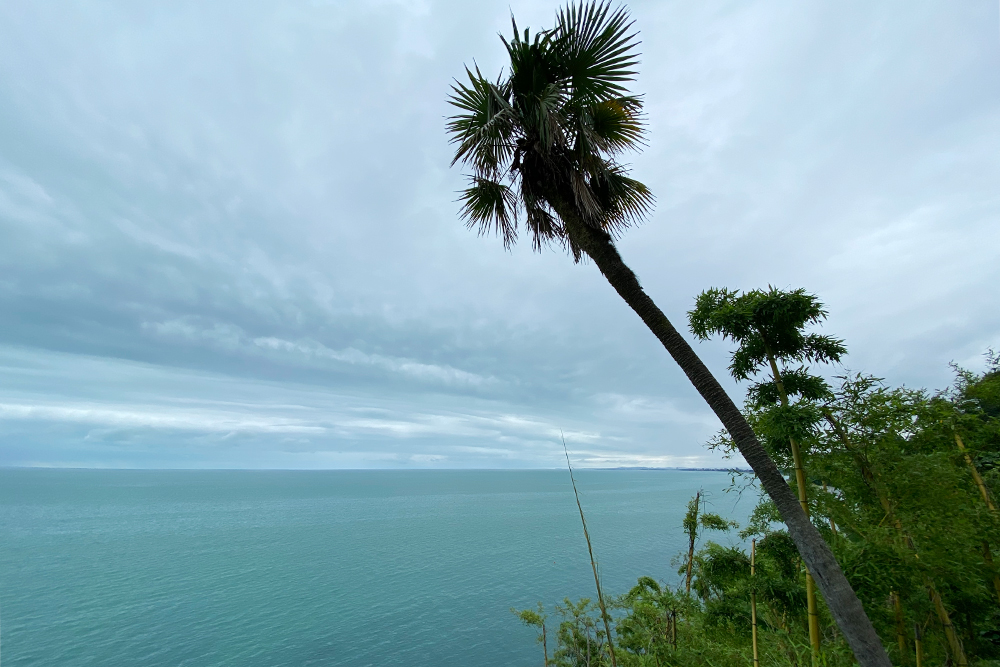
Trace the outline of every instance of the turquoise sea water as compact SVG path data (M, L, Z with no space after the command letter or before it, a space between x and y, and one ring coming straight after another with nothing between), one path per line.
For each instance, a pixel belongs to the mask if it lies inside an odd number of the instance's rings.
M566 471L117 471L0 469L0 659L3 666L205 666L404 665L408 667L537 665L541 657L532 631L519 625L508 609L593 595L593 580ZM582 470L576 475L606 589L623 593L643 574L675 583L677 576L669 561L684 547L680 524L687 500L700 488L707 491L713 511L742 520L754 501L724 492L730 476L719 472Z

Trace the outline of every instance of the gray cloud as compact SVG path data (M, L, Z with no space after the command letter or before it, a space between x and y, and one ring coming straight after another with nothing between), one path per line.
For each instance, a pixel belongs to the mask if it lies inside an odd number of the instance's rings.
M700 446L717 427L677 369L590 264L576 266L558 252L534 254L523 244L506 254L495 239L478 239L458 222L455 192L461 185L443 129L449 81L475 60L487 72L499 71L505 53L495 33L508 30L510 10L523 25L548 25L554 8L528 3L373 2L183 3L160 8L119 3L60 5L6 3L0 14L0 464L290 467L559 465L559 429L585 465L685 465L719 461ZM706 287L803 286L820 294L832 313L826 330L847 338L851 367L911 385L943 386L951 359L976 368L986 347L1000 347L1000 312L992 296L1000 265L998 21L996 6L926 4L633 3L644 44L638 88L649 109L649 148L634 158L634 173L659 197L653 218L624 237L621 250L656 300L680 326L695 294ZM725 373L725 344L697 346L718 374Z

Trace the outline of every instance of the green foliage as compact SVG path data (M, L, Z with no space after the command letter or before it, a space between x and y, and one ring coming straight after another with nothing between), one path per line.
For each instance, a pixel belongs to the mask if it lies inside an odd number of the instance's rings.
M703 528L711 530L726 531L732 528L738 528L738 523L726 519L719 515L710 513L704 513L699 518L699 522Z
M828 315L815 296L807 293L802 289L783 291L770 287L767 291L755 290L742 293L736 290L711 288L697 296L695 308L688 313L691 332L699 339L706 340L716 333L739 344L732 354L730 370L735 379L746 380L758 373L768 364L770 359L787 362L825 362L838 361L846 352L843 342L833 337L804 333L805 326L822 322Z
M546 625L547 615L545 614L543 605L539 602L537 605L537 610L526 609L520 611L511 607L511 612L515 614L524 625L537 629L537 642L543 645L544 658L543 663L547 667L548 663L547 632Z
M701 505L706 501L701 491L687 503L687 511L682 522L683 530L690 540L695 540L699 533L698 527L710 530L726 531L732 528L738 528L738 524L714 513L700 512Z
M996 508L1000 481L1000 360L990 352L985 371L976 373L956 367L955 385L940 393L892 386L870 375L850 374L836 378L835 387L809 373L807 366L781 370L777 377L752 386L744 411L762 442L791 477L790 437L798 440L807 454L810 516L831 547L896 664L913 665L914 627L921 629L925 665L955 662L931 595L938 594L971 665L990 665L1000 661L1000 567L991 558L1000 555L1000 512ZM750 598L756 599L761 664L805 666L810 661L803 563L773 504L763 495L740 536L741 546L725 546L710 541L696 549L701 530L728 530L736 525L722 516L704 512L701 493L689 502L681 527L689 542L679 572L684 576L690 561L693 580L690 595L645 576L615 603L615 633L619 665L742 667L751 663ZM724 333L742 344L756 336L774 350L776 362L838 359L843 347L809 348L815 338L785 330L782 345L770 346L774 328L791 327L798 331L825 316L820 303L800 290L786 294L772 289L747 296L720 289L700 296L696 334ZM583 665L581 649L589 645L596 653L604 639L595 629L593 608L563 606L570 623L560 637L563 665ZM851 654L822 602L819 610L822 633L821 662L827 665L852 665ZM732 448L724 434L713 441L713 447ZM748 540L756 537L753 576ZM972 471L984 478L988 503ZM754 373L764 367L759 363L741 366ZM779 377L789 400L781 401ZM900 653L897 633L901 633L905 651Z
M602 629L600 609L588 599L584 598L575 603L566 597L562 605L556 604L556 611L563 619L559 626L557 635L558 647L554 654L554 664L560 667L602 666L611 664L607 649L606 632Z
M781 389L785 392L786 396L799 397L806 401L821 401L830 399L832 395L829 386L826 381L819 377L809 374L804 366L796 369L786 369L781 372L782 387L779 387L775 380L764 380L749 387L747 404L755 409L762 409L781 403Z
M547 618L541 603L538 603L537 610L526 609L524 610L519 610L512 608L511 612L515 614L524 625L532 627L538 628L539 632L538 642L542 642L542 636L541 632Z

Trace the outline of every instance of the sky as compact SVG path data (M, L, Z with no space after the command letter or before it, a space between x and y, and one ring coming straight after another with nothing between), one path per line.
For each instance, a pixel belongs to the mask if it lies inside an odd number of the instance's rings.
M663 349L590 263L575 264L559 249L535 253L525 241L507 253L499 240L464 229L455 199L464 181L445 132L450 84L474 63L492 77L502 71L512 12L520 26L549 27L557 4L515 1L43 2L0 2L0 466L171 468L529 468L562 465L561 431L578 466L729 466L704 446L720 425ZM620 251L659 306L686 335L686 312L704 288L806 287L830 310L821 332L845 338L850 356L825 374L864 371L895 385L941 389L953 379L949 362L981 370L987 348L1000 349L1000 22L997 2L697 2L656 0L628 4L641 40L641 66L633 90L645 97L649 146L625 159L657 198L654 213L620 240ZM730 344L714 339L694 347L739 401L745 389L725 376Z

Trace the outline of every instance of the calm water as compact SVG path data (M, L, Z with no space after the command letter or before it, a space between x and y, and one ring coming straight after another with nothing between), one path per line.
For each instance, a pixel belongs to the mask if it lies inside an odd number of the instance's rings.
M0 470L0 606L3 665L202 666L404 665L408 667L536 665L540 656L532 631L520 626L508 609L593 595L593 583L567 473L556 471L356 471L316 472L7 470ZM730 480L726 473L665 471L579 471L577 480L607 589L622 593L642 574L676 582L670 559L682 549L681 520L686 502L699 487L707 491L714 511L742 520L752 503L723 492Z

